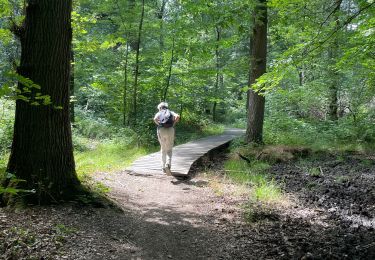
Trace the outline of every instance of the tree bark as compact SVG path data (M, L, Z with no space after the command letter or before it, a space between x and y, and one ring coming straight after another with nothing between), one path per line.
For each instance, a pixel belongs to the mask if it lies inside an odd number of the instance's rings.
M124 28L124 39L128 39L126 43L125 55L124 60L124 75L123 96L123 126L125 126L129 125L128 104L127 100L128 98L128 70L130 46L130 37L129 37L131 33L132 23L128 21L129 27L127 30L127 24L126 20L122 14L122 11L120 6L118 0L115 1L115 2L118 9L120 18L123 26ZM129 1L129 7L130 9L134 9L135 2L132 0L133 1Z
M167 97L168 91L170 84L171 79L172 71L174 56L175 41L173 37L172 49L171 52L171 57L169 65L168 74L167 78L166 79L166 87L164 89L162 100L165 101Z
M331 65L330 75L331 79L329 87L329 104L328 111L329 119L334 121L338 121L338 97L339 81L339 77L338 73L334 67L334 64L338 57L339 45L338 33L336 33L334 37L333 43L328 53L329 57L330 67ZM339 13L342 0L335 0L335 8L333 17L335 21L335 30L338 31L340 27Z
M252 45L250 49L251 51L251 64L249 76L249 86L251 87L261 75L266 72L267 44L267 21L268 23L267 14L267 0L260 0L254 11L254 23L251 37L250 37ZM263 143L263 128L265 104L265 98L262 94L251 89L248 92L248 121L246 135L246 141L249 142Z
M129 49L129 45L127 42L126 47L125 57L124 72L124 77L123 96L123 124L124 126L129 125L127 104L127 100L128 84L127 86L128 80L128 61Z
M42 88L38 91L45 95L49 95L53 105L32 105L28 102L17 100L13 140L10 157L6 171L13 174L18 178L26 181L17 183L17 187L36 190L35 194L27 196L27 201L45 203L71 197L80 187L80 183L76 176L71 134L69 106L70 95L69 91L72 30L71 25L71 16L72 4L71 0L34 0L27 3L24 32L21 38L21 59L18 73L24 77L29 78ZM33 90L29 95L29 99L35 99L37 92ZM20 81L17 89L25 88ZM8 183L9 187L16 184Z
M169 0L162 0L161 6L157 16L160 21L159 27L160 31L160 34L159 43L162 53L164 49L164 22L163 20L165 12L165 8L168 1Z
M222 83L223 79L221 71L220 56L219 43L221 39L221 30L218 25L217 27L216 25L216 46L215 50L216 66L216 70L215 89L215 94L214 92L215 99L218 97L219 88L219 84ZM216 122L217 120L217 115L216 111L217 107L217 101L215 100L213 106L213 112L212 114L213 118L213 122Z
M74 53L72 49L71 51L71 58L70 56L71 66L70 79L69 83L70 89L70 97L74 97L75 92L75 88L74 67ZM71 100L70 98L70 120L73 125L75 122L75 115L74 104L74 100Z
M142 7L141 16L139 24L138 34L136 50L135 72L134 84L133 93L133 121L135 126L137 122L136 120L137 118L137 98L138 86L139 66L139 60L140 48L141 40L142 30L144 15L144 4L145 6L144 0L142 0Z

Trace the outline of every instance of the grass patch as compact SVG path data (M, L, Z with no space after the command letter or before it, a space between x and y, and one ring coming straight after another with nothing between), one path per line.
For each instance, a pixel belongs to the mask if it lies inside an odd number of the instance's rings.
M282 192L280 187L272 180L270 181L266 181L257 185L254 190L254 195L256 199L256 200L264 202L277 202L281 200L282 198Z
M203 127L202 132L203 136L218 135L223 133L225 129L225 126L220 124L210 124Z
M320 168L318 167L312 167L307 170L309 171L307 171L310 176L315 177L320 177L322 174L322 172Z
M149 151L147 149L140 147L135 147L124 144L115 140L111 140L93 144L91 150L79 151L75 152L76 167L77 173L79 178L82 179L91 174L95 172L111 172L123 169L131 164L131 162L139 157L146 155Z
M226 161L224 165L224 168L226 172L226 177L227 175L230 179L239 184L249 184L256 185L260 182L264 180L264 176L260 174L259 175L259 171L253 170L251 166L247 162L234 159L229 159L231 160Z
M255 160L250 163L237 158L233 158L225 162L224 167L227 177L233 181L238 184L246 184L252 186L251 199L253 200L265 202L279 202L282 198L282 193L281 189L273 180L269 180L266 173L270 166L268 163L261 161L257 161Z

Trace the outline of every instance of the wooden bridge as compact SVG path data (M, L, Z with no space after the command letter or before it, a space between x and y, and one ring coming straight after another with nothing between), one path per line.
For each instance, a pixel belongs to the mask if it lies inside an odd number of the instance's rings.
M178 176L187 176L191 167L194 162L214 148L218 147L229 142L236 137L240 136L244 134L244 130L238 129L226 129L223 134L220 135L207 137L200 139L184 144L173 147L172 166L171 170L173 175ZM143 174L162 174L161 165L161 156L160 151L140 158L133 163L128 170L134 173Z

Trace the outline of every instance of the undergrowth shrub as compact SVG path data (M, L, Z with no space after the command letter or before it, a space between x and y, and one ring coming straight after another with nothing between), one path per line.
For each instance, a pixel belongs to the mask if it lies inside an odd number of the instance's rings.
M9 100L1 99L0 100L0 158L4 156L9 150L11 145L13 132L14 118L14 108L15 110L14 102Z
M351 117L346 116L336 121L321 121L296 118L279 112L268 116L265 121L264 128L264 141L268 144L285 145L308 146L313 148L322 150L327 149L336 149L341 150L352 149L356 150L367 149L375 146L375 120L370 117L357 118L355 122Z
M106 119L98 117L94 117L93 112L89 111L85 111L80 109L75 110L76 117L74 125L75 133L91 139L103 139L111 137L116 131Z

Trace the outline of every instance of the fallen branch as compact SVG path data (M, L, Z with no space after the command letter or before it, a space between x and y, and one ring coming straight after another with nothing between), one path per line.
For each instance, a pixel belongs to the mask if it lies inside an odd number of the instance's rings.
M251 160L248 158L244 156L239 153L237 153L241 159L245 160L247 163L251 163Z

